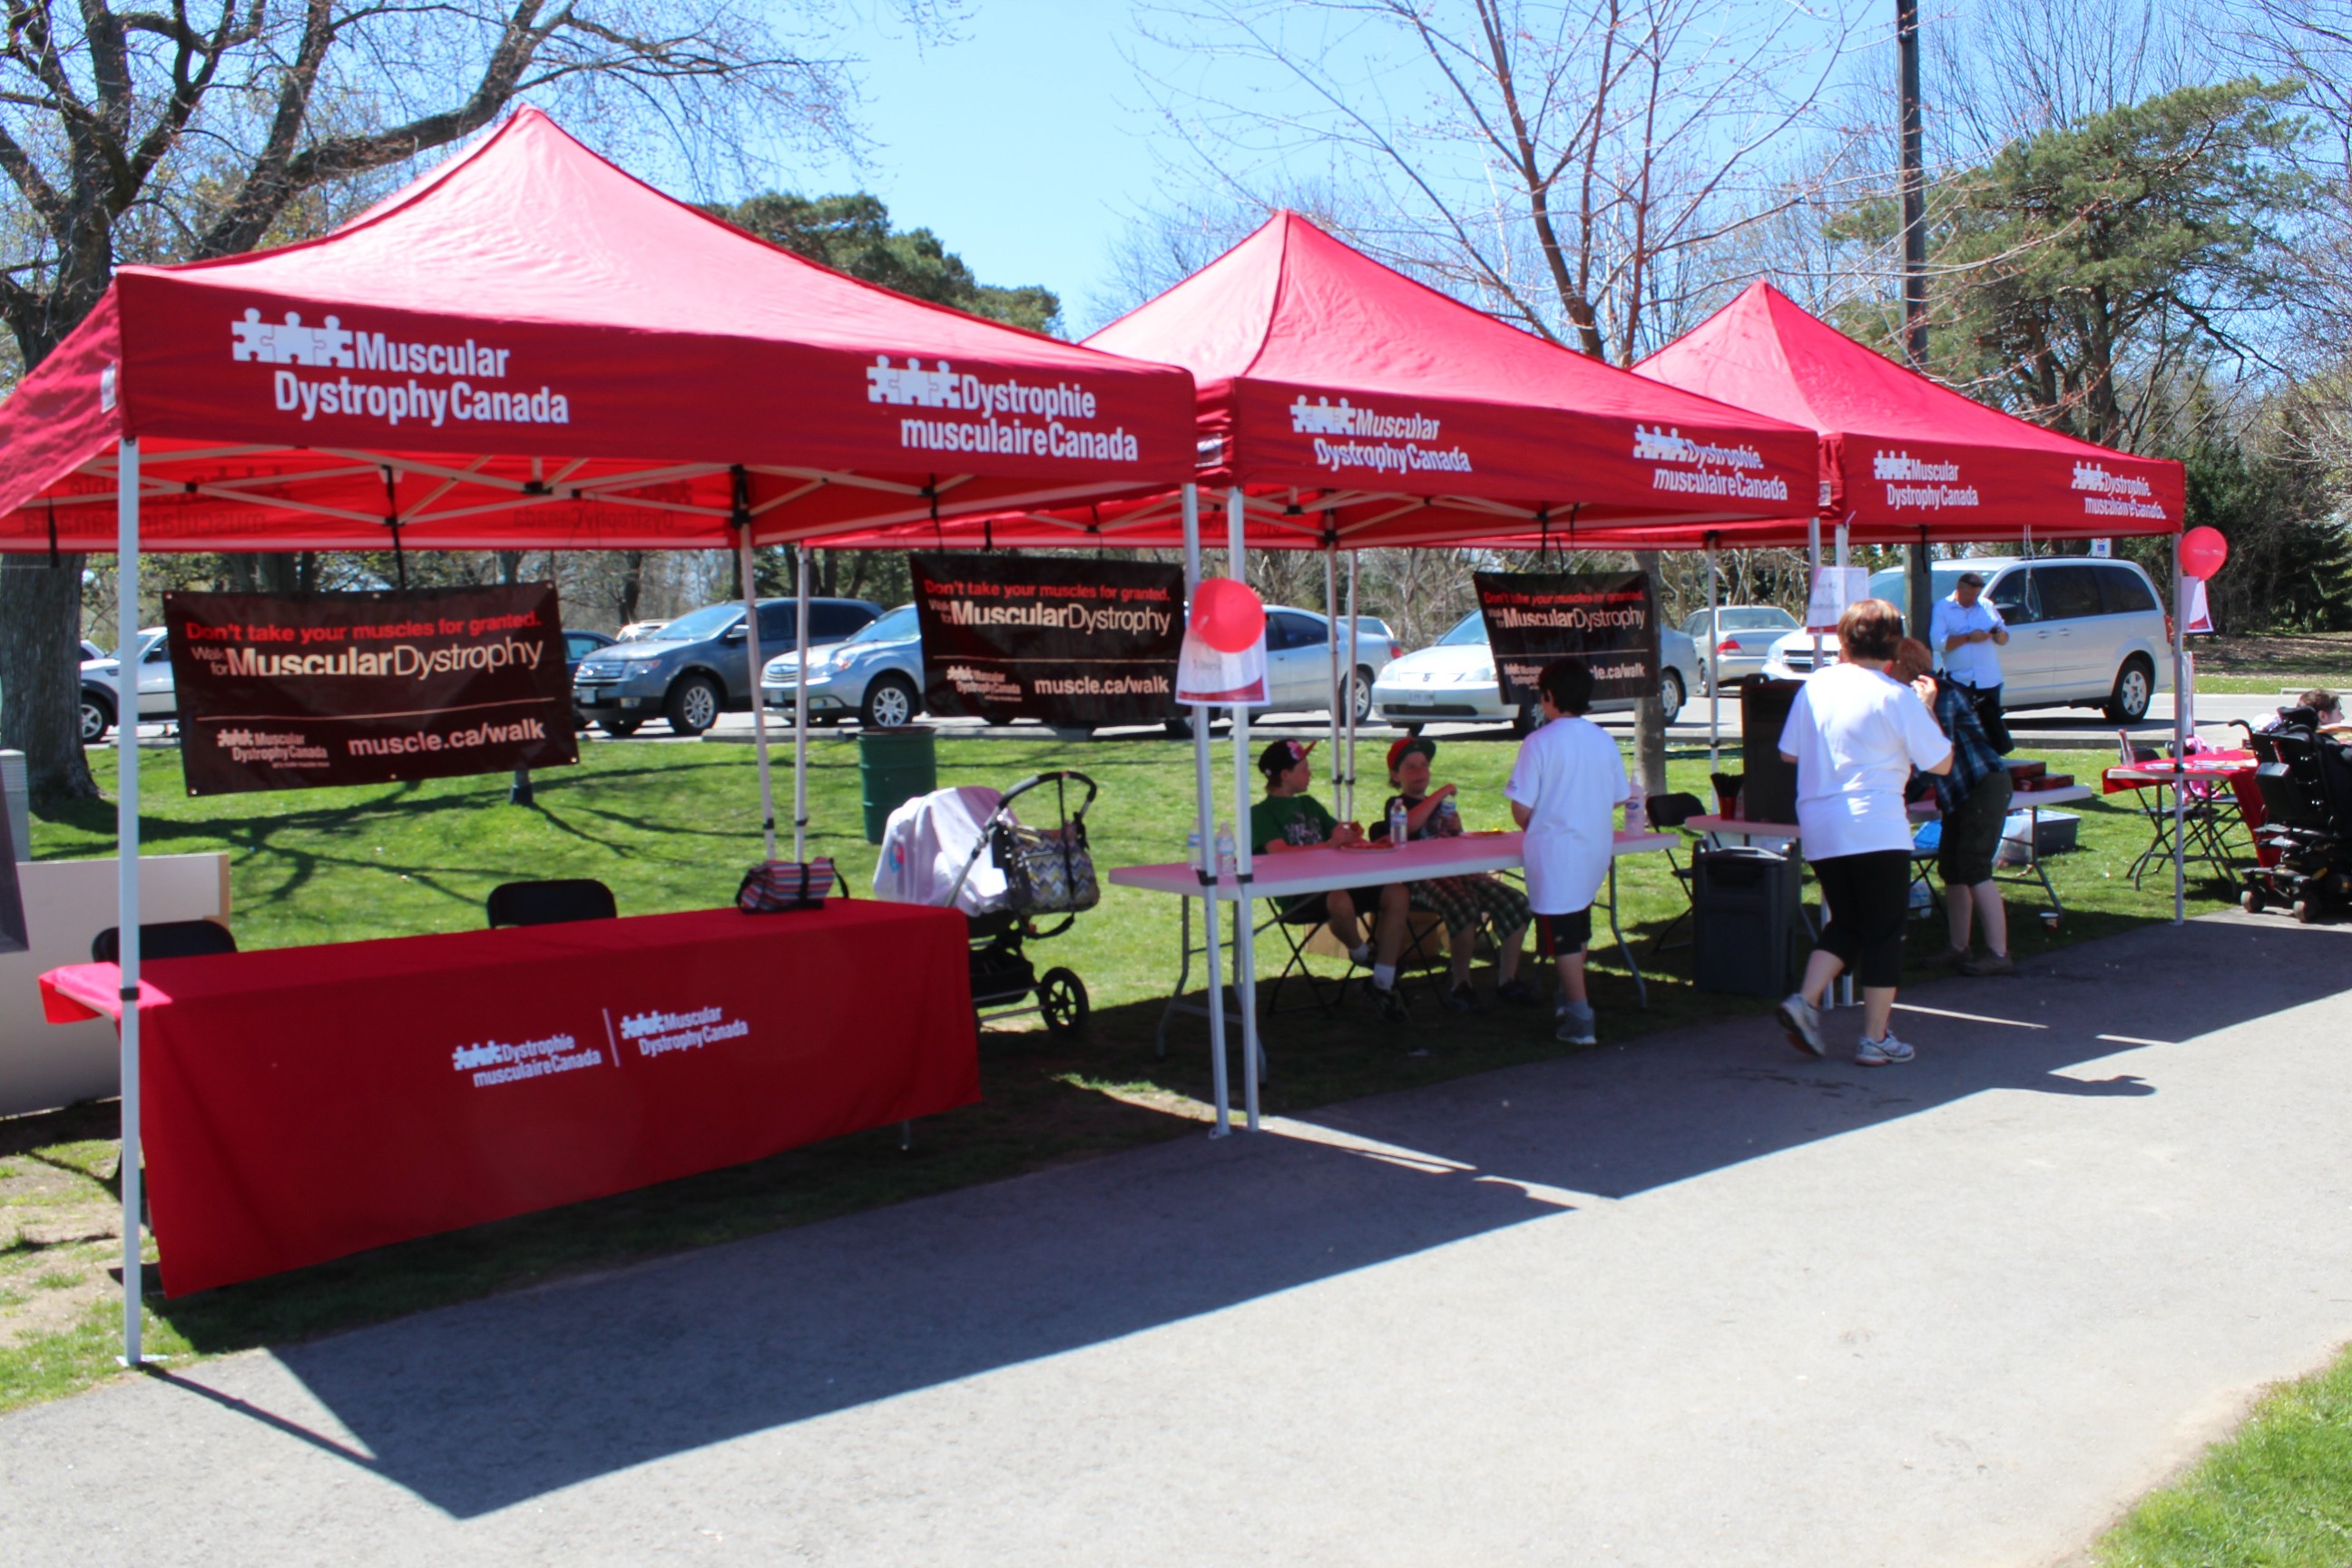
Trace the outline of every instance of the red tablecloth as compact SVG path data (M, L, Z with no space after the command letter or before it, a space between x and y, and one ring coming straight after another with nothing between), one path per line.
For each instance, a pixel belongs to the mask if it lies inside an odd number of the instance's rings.
M717 910L150 962L142 976L142 1087L152 1210L166 1292L175 1295L317 1262L376 1246L648 1184L973 1102L980 1096L965 921L957 911L837 900L816 910L760 916ZM118 1012L114 964L63 967L41 977L46 1009L58 1022Z

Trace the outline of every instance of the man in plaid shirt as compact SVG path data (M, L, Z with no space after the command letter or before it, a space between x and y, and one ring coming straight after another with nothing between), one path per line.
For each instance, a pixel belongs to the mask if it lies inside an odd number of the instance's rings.
M1984 728L1973 690L1950 680L1938 681L1933 712L1954 747L1950 772L1932 778L1942 816L1937 859L1938 876L1945 885L1949 944L1943 960L1969 976L2000 974L2011 971L2004 907L1992 874L2012 797L2012 782L2003 757ZM1925 645L1907 637L1897 651L1896 673L1906 679L1930 669L1932 656ZM1980 957L1970 955L1971 926L1980 922L1988 952Z

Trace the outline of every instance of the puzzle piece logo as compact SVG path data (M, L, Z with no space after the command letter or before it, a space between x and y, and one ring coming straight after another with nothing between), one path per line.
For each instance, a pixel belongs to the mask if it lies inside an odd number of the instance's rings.
M262 321L258 309L247 308L241 320L232 321L234 362L347 368L355 368L354 332L341 328L337 316L328 315L322 326L305 326L299 312L287 312L281 324Z
M876 363L866 369L869 402L902 406L919 406L928 408L958 408L963 405L959 385L961 379L944 361L938 361L934 370L924 370L917 358L909 357L904 369L893 365L888 355L877 355Z
M1686 463L1699 460L1695 443L1680 436L1678 429L1653 428L1636 424L1633 456L1636 461Z
M1290 407L1294 433L1318 436L1348 435L1354 431L1355 411L1344 395L1335 408L1326 396L1310 405L1303 393Z

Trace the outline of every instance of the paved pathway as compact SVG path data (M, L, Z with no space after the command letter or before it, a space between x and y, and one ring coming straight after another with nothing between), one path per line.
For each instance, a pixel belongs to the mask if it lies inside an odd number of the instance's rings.
M205 1363L0 1419L0 1562L40 1563L1279 1563L2036 1564L2077 1552L2118 1509L2229 1427L2260 1384L2319 1365L2352 1327L2352 1075L2345 1072L2352 932L2224 917L2074 948L2014 980L1920 986L1902 1021L1922 1060L1882 1072L1797 1058L1759 1024L1715 1026L1341 1107L1272 1136L1191 1139L264 1354Z

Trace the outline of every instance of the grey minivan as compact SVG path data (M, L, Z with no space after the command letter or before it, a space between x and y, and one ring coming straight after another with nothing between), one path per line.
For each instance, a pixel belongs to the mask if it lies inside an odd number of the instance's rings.
M2029 562L2005 557L1974 557L1932 563L1933 592L1939 600L1950 595L1961 574L1973 571L1985 580L1984 598L2000 611L2011 637L2000 650L2003 710L2097 705L2116 722L2135 722L2146 717L2153 695L2169 689L2169 630L2159 595L2145 572L2130 561L2087 557L2043 558ZM1811 668L1811 636L1801 631L1779 639L1766 674L1801 677ZM1902 605L1906 597L1905 571L1896 567L1872 574L1870 595ZM1823 637L1825 648L1834 650L1834 637Z
M631 735L649 719L663 718L676 734L697 735L710 728L722 711L749 710L754 691L746 649L748 632L740 603L708 605L669 622L640 640L606 647L581 664L574 680L574 707L614 738ZM880 606L866 600L813 599L810 618L812 647L843 641L879 616ZM759 602L759 627L762 654L795 647L797 605L794 599L771 599Z

